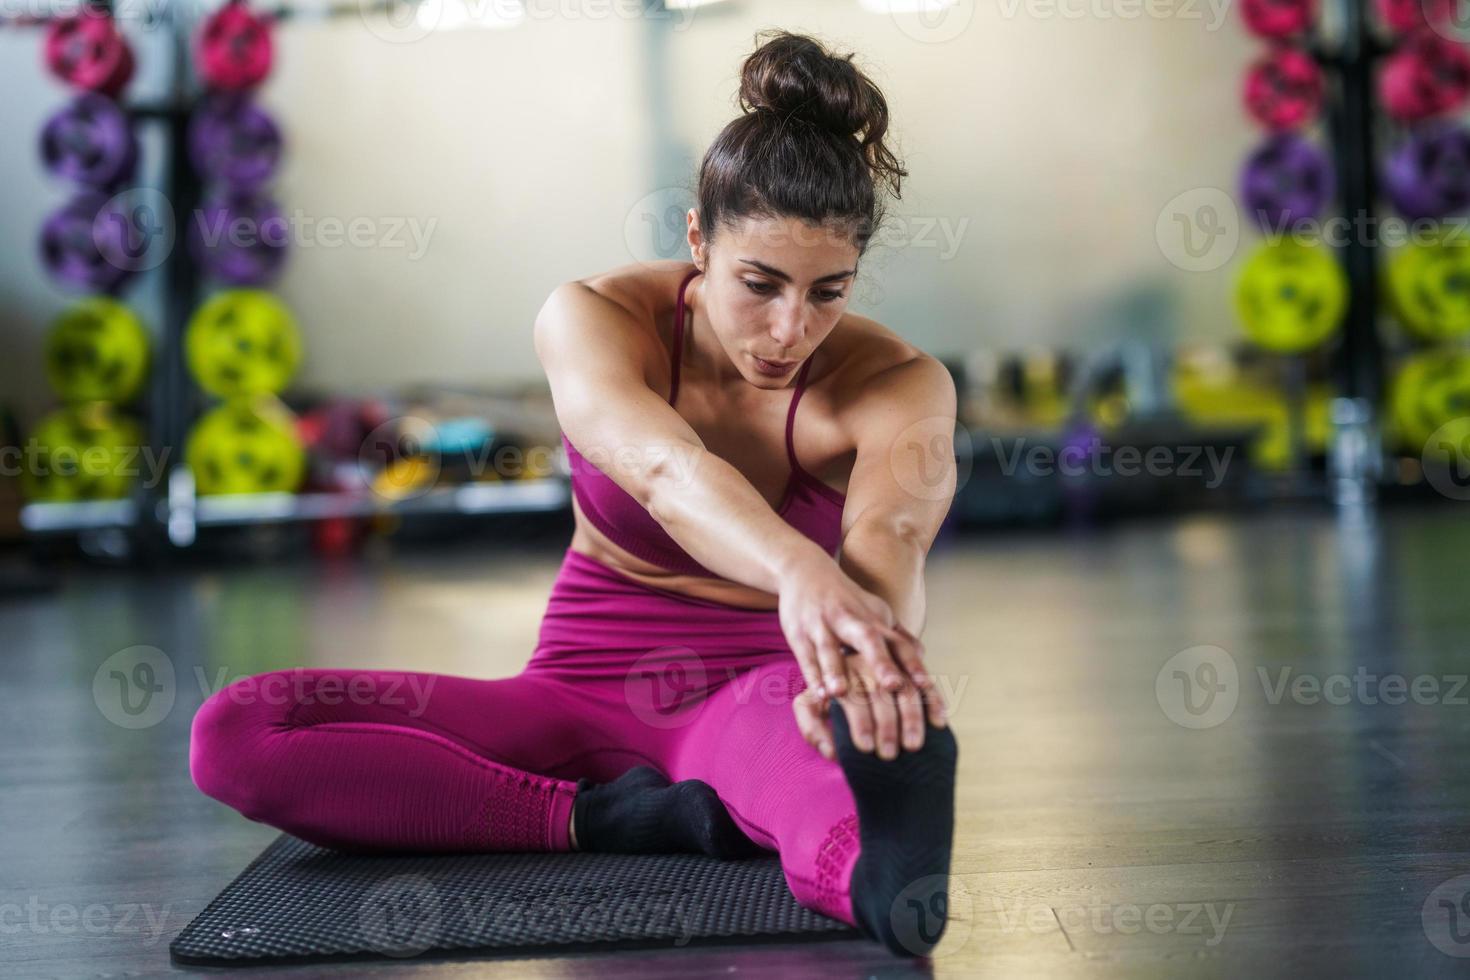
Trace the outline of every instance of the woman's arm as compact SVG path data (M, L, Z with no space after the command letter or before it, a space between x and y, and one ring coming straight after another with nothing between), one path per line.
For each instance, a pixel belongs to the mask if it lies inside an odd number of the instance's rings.
M559 422L576 449L638 501L694 559L717 575L781 596L780 623L811 691L839 696L847 692L848 671L839 647L844 644L862 652L887 690L899 690L906 682L887 645L898 640L885 602L856 584L821 547L780 518L742 474L706 448L687 422L649 386L647 370L666 356L635 314L578 281L558 286L537 316L534 335L536 351L548 377Z
M956 403L955 385L946 367L932 357L922 356L882 369L860 386L861 397L843 412L845 424L854 435L857 451L846 499L840 566L854 581L886 603L901 639L889 642L890 654L902 665L913 684L895 692L867 655L849 660L849 695L839 698L857 746L866 751L874 746L885 759L897 756L900 735L905 749L916 750L923 744L925 713L936 728L945 725L945 708L939 688L923 667L923 646L917 637L922 631L926 608L923 576L927 552L949 508L956 489L956 464L953 449ZM833 749L824 696L816 692L794 704L798 723L808 741L830 758Z
M738 470L708 450L688 423L650 387L645 368L664 356L648 331L629 310L581 283L572 281L556 288L535 319L534 346L548 378L559 423L578 452L638 501L696 561L719 576L776 594L787 568L821 548L782 520Z
M885 369L863 387L863 399L852 407L850 417L858 449L846 498L841 566L859 583L888 602L897 621L916 637L922 633L926 608L923 575L926 555L950 507L956 488L956 462L953 449L957 394L949 370L936 359L925 356Z

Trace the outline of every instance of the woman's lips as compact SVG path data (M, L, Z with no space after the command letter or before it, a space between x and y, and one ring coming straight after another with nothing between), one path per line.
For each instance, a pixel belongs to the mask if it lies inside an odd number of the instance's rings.
M779 362L766 360L752 354L756 366L762 373L771 376L778 376L786 374L798 362L794 361Z

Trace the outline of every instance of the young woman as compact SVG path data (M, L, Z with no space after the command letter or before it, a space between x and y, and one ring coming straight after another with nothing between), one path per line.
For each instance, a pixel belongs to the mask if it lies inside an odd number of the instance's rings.
M744 110L708 148L687 233L693 261L632 266L557 288L535 321L535 347L548 375L572 470L576 524L529 662L519 676L491 681L428 675L310 670L248 678L212 696L195 719L190 763L198 787L249 816L324 846L354 849L692 851L728 858L774 849L798 901L862 929L900 954L927 954L943 932L957 751L936 685L923 666L924 559L954 493L954 388L945 367L876 322L845 311L860 259L905 171L884 141L889 119L883 94L854 65L806 37L775 33L744 62L739 96Z

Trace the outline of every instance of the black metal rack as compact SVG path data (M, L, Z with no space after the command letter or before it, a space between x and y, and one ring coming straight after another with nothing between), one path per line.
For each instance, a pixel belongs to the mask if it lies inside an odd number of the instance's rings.
M205 282L189 248L177 237L161 266L163 301L147 395L149 440L155 459L166 461L164 477L152 485L139 486L131 499L74 503L28 503L21 510L21 524L31 534L126 533L134 545L156 555L193 544L198 527L296 522L379 515L472 515L555 511L570 506L570 488L564 476L513 482L437 487L404 499L386 498L363 492L269 493L224 497L197 497L191 475L181 457L187 432L202 399L184 364L183 339L190 317L205 293ZM191 41L198 23L176 2L154 8L155 24L167 31L172 65L168 90L160 101L126 104L131 119L160 127L166 155L160 189L182 225L200 204L203 188L188 157L186 129L201 92L192 70ZM276 21L318 20L385 12L401 5L401 0L376 0L360 3L342 3L303 10L282 6L256 8ZM9 25L43 27L55 17L31 17L9 21ZM90 0L87 7L109 14L111 0Z
M1333 366L1342 395L1334 404L1331 495L1337 504L1355 508L1374 498L1382 470L1383 450L1379 434L1384 384L1383 344L1377 322L1380 307L1377 236L1349 235L1342 256L1350 287L1348 314ZM1374 95L1374 68L1388 48L1374 33L1364 1L1340 0L1337 8L1342 20L1342 39L1338 51L1318 54L1319 63L1338 76L1340 96L1328 116L1343 210L1349 216L1375 217L1376 163Z
M1375 217L1376 161L1373 73L1376 63L1390 49L1374 34L1365 4L1357 0L1340 0L1339 7L1343 21L1341 46L1334 52L1317 51L1318 62L1338 77L1340 97L1331 104L1328 120L1344 214ZM1366 399L1376 412L1380 404L1383 386L1383 348L1377 321L1379 306L1378 257L1376 235L1350 235L1342 252L1350 287L1349 308L1335 362L1335 371L1345 398Z

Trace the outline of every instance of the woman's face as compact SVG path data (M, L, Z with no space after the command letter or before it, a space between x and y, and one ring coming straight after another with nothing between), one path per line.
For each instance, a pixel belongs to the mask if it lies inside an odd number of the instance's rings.
M778 389L788 385L801 365L832 331L848 303L860 253L849 237L830 227L817 227L793 218L748 218L722 230L712 246L703 239L695 210L689 211L689 242L696 262L705 271L702 292L703 312L725 353L745 380L759 388Z

